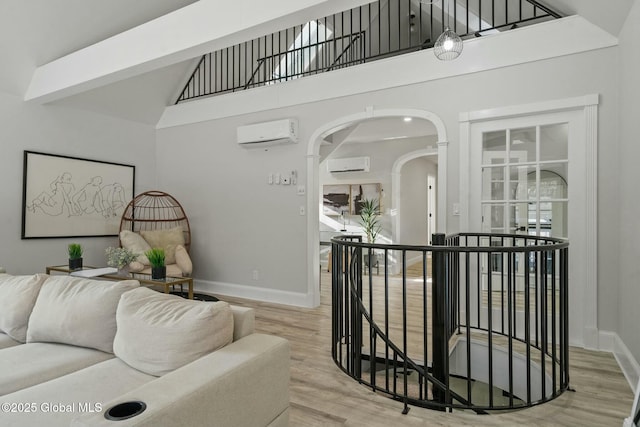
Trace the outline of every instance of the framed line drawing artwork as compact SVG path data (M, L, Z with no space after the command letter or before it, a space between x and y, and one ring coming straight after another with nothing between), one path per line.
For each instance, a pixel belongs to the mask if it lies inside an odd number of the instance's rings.
M125 207L134 196L135 174L135 166L109 162L29 151L24 151L22 217L22 239L47 238L116 236L119 231L120 220Z

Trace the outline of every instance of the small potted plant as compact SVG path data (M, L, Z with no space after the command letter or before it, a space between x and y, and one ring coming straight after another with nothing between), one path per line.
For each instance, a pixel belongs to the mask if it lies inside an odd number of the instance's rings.
M118 274L124 276L129 274L127 268L129 264L137 259L138 255L134 253L130 250L125 248L115 247L109 247L105 250L107 257L107 266L118 268Z
M380 207L377 199L364 199L361 203L360 213L361 223L368 243L373 244L381 231L381 227L379 221ZM365 266L377 266L377 255L372 250L368 250L364 257Z
M83 264L83 260L82 256L83 254L83 250L81 245L77 243L70 243L68 246L68 258L69 262L68 264L70 270L77 270L82 268Z
M152 279L163 279L166 277L165 254L164 249L160 248L153 248L145 252L145 253L151 265Z

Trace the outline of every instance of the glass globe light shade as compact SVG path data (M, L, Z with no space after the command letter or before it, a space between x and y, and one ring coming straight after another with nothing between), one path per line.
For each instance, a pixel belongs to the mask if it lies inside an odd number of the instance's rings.
M463 49L463 41L456 33L448 28L446 28L444 32L438 37L434 46L434 52L436 57L441 60L452 60L457 58L461 53Z

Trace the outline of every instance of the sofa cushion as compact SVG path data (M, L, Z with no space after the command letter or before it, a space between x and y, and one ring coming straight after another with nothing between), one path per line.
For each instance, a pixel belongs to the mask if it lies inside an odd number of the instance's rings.
M191 362L232 342L234 325L232 311L226 302L205 302L184 299L178 296L159 293L146 288L139 288L123 294L117 309L117 331L114 342L114 354L134 368L151 375L161 376Z
M294 422L288 423L290 368L290 346L288 341L279 337L260 334L253 334L205 356L188 365L134 389L104 405L105 410L118 403L139 400L147 404L147 410L134 418L119 422L106 421L103 413L82 414L70 425L74 427L98 427L141 426L152 427L201 426L230 427L261 426L281 427L302 424Z
M139 282L134 280L115 282L60 275L61 276L50 276L43 284L29 321L27 333L27 342L54 342L92 348L107 352L113 353L113 342L116 331L116 308L122 294L139 286Z
M20 342L15 340L8 335L2 332L0 332L0 349L6 348L19 345L21 344Z
M145 253L147 251L151 249L151 247L147 241L139 234L128 230L124 230L120 232L120 242L123 248L128 249L134 253L134 254L138 254L137 261L146 266L151 265Z
M113 354L88 348L52 343L29 343L0 350L0 396L57 378L114 357Z
M42 284L48 276L44 274L18 276L6 275L0 275L0 308L0 331L17 341L24 343L26 339L28 322Z
M165 250L165 264L173 264L176 262L175 257L175 253L177 245L185 245L184 232L182 226L169 229L147 230L141 230L140 234L152 248L161 248Z
M17 426L23 427L27 426L68 427L73 424L74 419L87 412L100 413L102 409L107 409L106 404L124 394L157 379L133 369L117 358L113 358L42 383L20 390L2 397L2 402L23 404L34 402L36 406L36 411L30 412L0 413L2 427ZM121 424L134 425L133 420L119 422L107 421L101 413L101 420L105 425L117 426Z

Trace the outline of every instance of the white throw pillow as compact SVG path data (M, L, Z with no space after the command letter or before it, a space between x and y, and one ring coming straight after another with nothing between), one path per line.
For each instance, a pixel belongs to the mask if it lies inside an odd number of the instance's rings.
M138 254L137 261L149 267L150 263L145 253L145 252L151 249L151 247L147 241L139 234L128 230L124 230L120 232L120 240L122 247L131 250L134 254Z
M113 342L116 331L116 309L122 294L139 286L139 282L135 280L129 280L117 282L59 275L49 277L43 284L29 320L27 335L27 342L50 342L61 343L97 349L106 352L113 353Z
M184 232L181 226L169 229L149 230L141 230L140 234L152 248L161 248L165 250L165 264L175 264L175 253L177 245L184 245L185 243Z
M177 245L175 252L175 260L177 265L181 271L183 276L191 276L193 268L192 262L188 253L183 245Z
M0 278L0 330L10 337L17 341L24 343L26 341L28 321L33 309L42 284L48 276L44 274L17 276L2 274Z
M232 311L227 302L206 302L184 299L174 295L160 293L142 287L122 295L117 311L117 331L114 343L114 354L132 367L150 375L160 376L183 366L232 342L234 325Z

